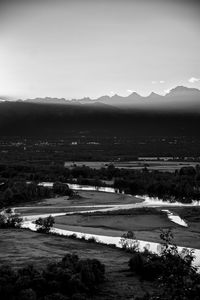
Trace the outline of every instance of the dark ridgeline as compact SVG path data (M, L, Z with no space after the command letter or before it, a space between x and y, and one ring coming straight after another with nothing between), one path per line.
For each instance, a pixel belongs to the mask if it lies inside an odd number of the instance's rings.
M47 98L13 102L9 101L0 102L0 136L12 135L37 136L48 135L55 136L83 130L87 130L100 135L110 135L141 136L145 135L158 136L199 136L200 120L200 91L196 89L191 89L183 87L177 87L165 96L161 96L154 93L147 97L142 97L135 93L132 94L127 97L121 97L117 95L111 97L105 96L95 100L91 100L87 98L69 101L62 99Z

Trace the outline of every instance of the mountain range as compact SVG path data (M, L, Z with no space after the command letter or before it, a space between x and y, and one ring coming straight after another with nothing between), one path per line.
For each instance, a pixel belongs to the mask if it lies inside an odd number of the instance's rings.
M125 98L118 95L110 96L104 96L94 100L87 98L76 100L66 100L63 98L41 98L13 101L8 101L4 99L0 102L0 136L12 135L25 136L45 136L49 135L58 136L66 136L72 132L78 134L84 130L99 135L107 136L108 135L114 136L118 135L125 136L167 136L171 135L176 136L200 136L199 127L200 129L200 90L180 86L173 89L166 95L162 96L152 93L147 97L143 97L134 92Z
M135 109L144 110L148 109L159 110L173 110L184 111L182 110L193 111L200 110L200 90L193 88L189 88L182 86L177 86L169 91L165 96L157 94L153 92L148 96L144 97L135 92L132 93L126 97L120 96L116 94L110 97L106 95L100 97L96 99L91 99L87 97L81 99L77 99L67 100L64 98L49 98L51 97L41 98L23 100L30 103L57 104L72 105L93 105L103 108L103 106L111 106L122 109Z

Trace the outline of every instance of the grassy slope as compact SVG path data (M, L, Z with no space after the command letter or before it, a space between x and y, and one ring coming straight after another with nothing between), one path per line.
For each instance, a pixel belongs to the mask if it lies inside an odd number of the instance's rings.
M136 198L133 196L113 193L109 193L93 191L78 191L80 198L78 197L74 199L68 199L68 197L61 197L53 198L42 200L39 202L31 203L25 206L36 206L34 205L41 206L62 206L64 207L72 205L95 205L124 204L131 204L141 202L144 200Z
M101 245L89 243L79 240L68 239L63 237L41 234L29 231L30 230L0 230L0 244L1 248L0 255L0 264L8 264L17 267L21 267L26 264L33 264L41 267L45 264L51 261L60 259L62 257L67 253L76 253L81 258L96 258L106 265L106 282L101 286L99 294L94 299L132 299L134 295L142 295L145 290L152 290L152 285L145 282L142 285L137 277L130 276L127 263L131 255L118 249L114 249Z

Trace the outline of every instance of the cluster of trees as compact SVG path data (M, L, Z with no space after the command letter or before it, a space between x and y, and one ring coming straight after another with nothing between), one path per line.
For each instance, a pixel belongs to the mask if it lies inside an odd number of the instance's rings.
M13 214L11 209L6 209L8 210L4 210L0 211L0 229L15 228L20 228L23 220L17 214Z
M52 196L52 191L46 187L40 186L35 183L31 183L29 184L24 181L14 181L10 180L5 182L0 186L0 207L8 206L17 204L22 203L34 201L44 198L47 198Z
M146 194L150 196L171 200L175 200L187 203L191 202L192 199L200 200L200 166L192 167L182 167L181 169L174 172L162 172L155 170L150 172L147 167L141 170L119 169L110 164L108 167L103 167L100 169L93 169L86 166L75 166L72 168L65 168L59 165L41 166L34 167L31 165L12 165L10 166L0 165L0 182L15 182L19 181L24 182L29 181L39 183L37 182L44 181L59 182L60 184L56 183L54 187L54 192L62 195L66 194L70 195L71 191L66 186L60 183L73 182L74 178L78 184L86 184L98 186L105 185L105 180L114 180L114 187L124 191L128 193L142 195ZM45 197L49 197L51 192L50 190L43 187L36 187L33 182L33 186L26 187L25 190L29 197L23 196L25 198L34 198L34 195L37 194L36 198ZM11 195L10 191L7 191L4 197L10 201ZM0 185L0 201L2 201L1 193L2 185ZM16 194L14 198L18 197Z
M35 201L46 198L54 197L57 195L63 196L63 195L67 196L71 196L73 195L73 191L71 190L67 184L64 184L60 182L55 182L52 189L49 188L41 185L39 185L35 182L28 183L24 181L19 181L7 180L7 181L1 184L0 187L0 208L18 204L22 203Z
M55 183L54 181L53 187L53 191L54 195L67 196L71 196L69 197L73 196L73 192L74 193L72 189L70 189L68 185L65 183L60 182L56 181Z
M135 195L147 195L160 198L164 200L174 200L179 201L185 203L189 203L193 200L200 200L200 167L196 165L196 168L190 167L184 167L179 170L175 171L174 173L153 171L151 172L147 169L139 171L128 172L119 177L115 177L114 186L128 193Z
M197 271L197 268L191 265L194 259L194 255L192 250L184 249L180 253L173 241L173 233L168 229L167 231L162 231L160 235L161 239L161 251L160 255L154 254L148 251L147 248L144 252L140 252L134 243L132 249L131 247L132 243L130 242L132 238L136 238L130 232L126 234L128 235L121 237L128 240L124 244L125 249L134 253L129 262L129 269L143 280L154 282L157 286L156 291L146 293L144 297L137 299L144 300L154 300L158 299L167 300L199 300L200 290L200 275Z
M54 216L53 218L51 215L46 218L41 218L41 217L36 220L35 222L37 230L37 232L44 233L49 233L55 222Z
M95 293L99 283L104 282L105 269L104 265L99 261L95 259L80 259L76 254L66 254L61 261L47 264L45 268L41 269L29 265L23 268L16 270L13 269L8 266L0 266L0 299L5 300L70 300L68 299L77 300L82 300L86 299Z

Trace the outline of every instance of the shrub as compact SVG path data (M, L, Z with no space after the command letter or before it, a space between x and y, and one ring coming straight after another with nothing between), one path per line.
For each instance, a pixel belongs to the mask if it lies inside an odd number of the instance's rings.
M194 258L193 251L185 249L179 254L177 247L173 242L173 236L172 231L168 230L166 231L162 231L160 236L162 241L162 250L160 256L152 254L144 256L143 254L137 255L139 256L134 255L129 262L129 265L132 271L133 270L144 279L151 280L156 280L157 285L158 287L157 292L152 295L145 295L142 300L149 299L153 300L157 299L170 300L188 300L193 299L198 300L200 293L200 275L196 271L198 270L192 266L192 262Z
M39 218L35 221L36 227L38 232L43 233L49 233L55 222L54 217L53 218L50 214L50 216L46 218Z
M96 243L97 241L95 237L91 237L86 240L91 243Z
M69 188L69 186L67 184L59 182L55 182L53 185L53 192L56 194L64 196L73 196L73 190Z
M22 223L23 219L18 216L17 214L13 214L12 211L13 210L8 209L7 210L3 210L0 214L0 228L20 228Z
M136 273L137 274L142 274L144 266L145 260L142 254L140 253L135 253L131 259L129 260L129 264L130 270Z
M120 246L121 244L122 249L124 249L130 252L138 252L139 250L139 243L136 239L135 234L131 231L126 232L128 233L123 234L119 242Z
M86 259L80 260L76 254L67 254L61 261L48 264L43 270L36 269L32 266L28 266L17 271L7 266L0 267L0 300L7 300L48 300L88 299L96 290L98 284L104 280L105 268L98 260L92 259Z

